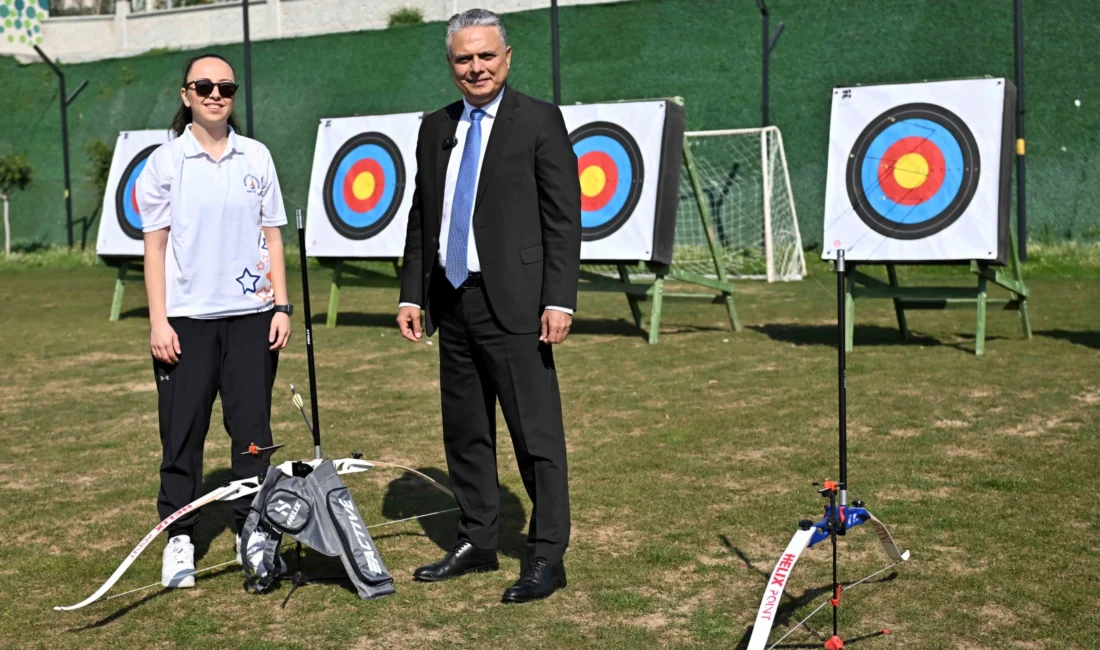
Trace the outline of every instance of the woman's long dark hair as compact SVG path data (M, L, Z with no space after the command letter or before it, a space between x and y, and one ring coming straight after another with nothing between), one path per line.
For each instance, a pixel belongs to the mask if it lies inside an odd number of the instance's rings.
M181 105L172 120L170 130L178 137L182 135L186 126L193 121L192 112L191 108L181 102ZM181 86L186 88L187 78L194 63L205 58L213 58L221 60L232 68L232 64L222 56L211 53L207 53L192 58L187 61L184 67L183 80ZM238 135L241 131L237 124L233 115L231 114L228 119L228 124Z

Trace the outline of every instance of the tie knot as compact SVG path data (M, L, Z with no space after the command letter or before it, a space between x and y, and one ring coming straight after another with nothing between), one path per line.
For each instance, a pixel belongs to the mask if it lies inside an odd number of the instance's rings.
M485 110L479 109L474 109L471 113L471 119L474 123L478 123L486 114Z

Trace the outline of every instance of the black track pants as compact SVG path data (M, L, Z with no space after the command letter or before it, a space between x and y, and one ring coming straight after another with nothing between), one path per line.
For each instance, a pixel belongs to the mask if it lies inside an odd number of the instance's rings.
M221 396L225 428L232 440L231 460L234 480L264 475L267 465L260 457L242 454L250 445L267 446L273 444L270 424L271 396L278 363L278 352L270 351L268 338L273 311L262 313L218 319L169 318L169 322L176 332L180 342L179 362L173 365L154 360L155 380L158 388L160 433L163 452L158 510L161 521L206 493L203 487L203 452L215 397ZM198 519L197 511L175 520L168 528L168 535L191 534ZM251 497L233 501L235 523L239 532L247 516Z

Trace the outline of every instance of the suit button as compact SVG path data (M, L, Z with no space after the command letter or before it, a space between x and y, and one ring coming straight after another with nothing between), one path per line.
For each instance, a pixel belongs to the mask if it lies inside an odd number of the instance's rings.
M424 274L425 279L429 279L430 277L430 272Z
M439 242L438 237L433 237L432 239L432 243L437 245Z

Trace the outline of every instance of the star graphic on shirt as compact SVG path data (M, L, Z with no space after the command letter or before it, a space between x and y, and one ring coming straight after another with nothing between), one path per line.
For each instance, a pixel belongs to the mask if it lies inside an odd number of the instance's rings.
M256 284L260 278L260 276L251 274L247 268L244 268L242 274L235 280L241 285L243 290L243 294L246 294L250 291L256 294Z
M258 263L256 268L260 271L264 270L265 265L262 261Z

